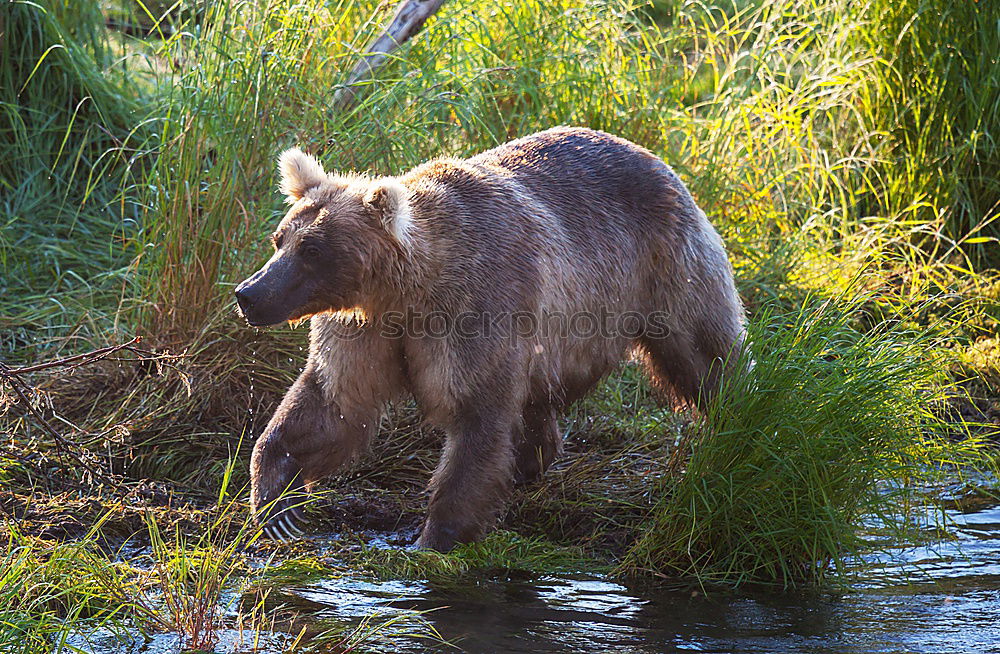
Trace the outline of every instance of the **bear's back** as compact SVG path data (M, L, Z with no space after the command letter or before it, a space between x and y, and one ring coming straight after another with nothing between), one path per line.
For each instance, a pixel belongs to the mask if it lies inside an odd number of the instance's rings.
M608 298L628 300L639 286L647 286L678 258L685 234L695 233L704 219L680 180L662 160L638 145L604 133L584 128L559 127L516 140L464 160L444 159L427 162L400 178L413 192L413 216L439 269L435 295L459 293L476 307L532 308L541 296L573 298L571 310L590 310L592 304L607 304Z
M664 226L667 220L694 208L693 202L680 180L663 161L641 146L603 132L578 127L557 127L510 142L470 158L467 163L508 171L517 182L561 219L571 231L588 232L595 222L650 236Z

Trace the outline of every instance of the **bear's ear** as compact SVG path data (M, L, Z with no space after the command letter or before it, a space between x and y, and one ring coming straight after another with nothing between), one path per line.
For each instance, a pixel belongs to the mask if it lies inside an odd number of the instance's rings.
M398 242L405 247L409 244L409 233L411 226L411 213L408 198L408 191L406 187L394 178L389 177L376 180L370 185L365 194L363 200L365 207Z
M279 169L281 176L280 189L290 204L302 198L307 190L318 186L327 180L327 176L319 162L313 157L303 152L298 148L292 148L283 152L279 159Z

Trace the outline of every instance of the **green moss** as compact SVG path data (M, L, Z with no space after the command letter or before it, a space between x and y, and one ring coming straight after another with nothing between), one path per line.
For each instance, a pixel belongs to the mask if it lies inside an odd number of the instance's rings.
M517 573L535 575L557 573L607 570L607 563L586 556L579 548L555 545L540 538L527 538L510 531L500 530L490 534L480 542L460 546L446 554L424 550L365 547L346 556L344 560L351 568L359 568L380 578L430 579L438 581L459 580L468 576L504 573Z
M308 583L323 578L328 578L335 573L336 569L329 564L314 556L294 556L296 557L281 559L264 569L258 579L259 584L271 586L289 586Z

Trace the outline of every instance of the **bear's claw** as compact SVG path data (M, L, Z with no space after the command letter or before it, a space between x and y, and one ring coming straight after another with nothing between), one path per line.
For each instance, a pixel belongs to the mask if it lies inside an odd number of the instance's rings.
M298 507L289 507L267 518L262 528L262 535L267 538L284 542L297 539L305 533L300 525L304 520L301 512Z
M302 530L295 525L288 516L281 516L275 520L275 525L274 530L280 540L293 540L302 533Z

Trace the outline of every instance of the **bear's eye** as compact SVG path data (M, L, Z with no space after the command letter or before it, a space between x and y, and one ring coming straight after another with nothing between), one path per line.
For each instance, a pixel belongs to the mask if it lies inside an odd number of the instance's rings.
M320 258L321 254L321 249L317 245L313 244L304 244L301 251L303 256L310 259L316 259Z

